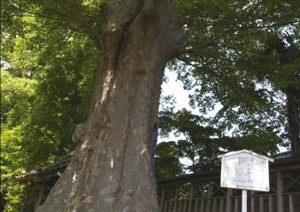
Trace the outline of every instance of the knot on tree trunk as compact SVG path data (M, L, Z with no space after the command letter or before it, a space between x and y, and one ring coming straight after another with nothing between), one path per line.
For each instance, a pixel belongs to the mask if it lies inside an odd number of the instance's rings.
M73 133L72 137L72 141L77 144L82 143L82 141L83 141L87 131L87 126L84 124L78 124L76 127L74 132Z

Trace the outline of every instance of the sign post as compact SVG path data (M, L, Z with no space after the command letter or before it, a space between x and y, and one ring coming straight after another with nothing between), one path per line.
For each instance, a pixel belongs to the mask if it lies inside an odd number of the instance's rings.
M218 156L221 160L222 163L221 168L221 187L231 188L236 189L242 189L242 212L247 212L247 190L262 191L269 192L269 161L273 162L274 160L265 156L258 154L248 150L241 150L239 151L231 152Z
M242 212L247 212L247 190L242 190Z

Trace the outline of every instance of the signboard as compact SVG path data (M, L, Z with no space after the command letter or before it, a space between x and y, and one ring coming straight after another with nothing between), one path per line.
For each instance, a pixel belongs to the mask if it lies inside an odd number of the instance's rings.
M232 152L219 156L222 158L221 177L221 187L226 187L230 188L247 190L264 191L269 191L269 160L271 161L273 160L266 157L247 150L240 150L242 151Z

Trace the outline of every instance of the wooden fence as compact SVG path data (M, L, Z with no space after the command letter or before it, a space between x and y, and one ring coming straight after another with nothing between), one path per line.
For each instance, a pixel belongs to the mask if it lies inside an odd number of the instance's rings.
M158 185L158 195L161 212L241 212L241 190L228 189L220 187L220 170L214 170L216 171L204 172L199 174L189 175L159 182ZM258 192L248 191L248 207L247 211L252 212L300 212L300 158L291 158L278 160L270 166L270 192Z
M171 179L158 182L158 199L161 212L241 212L241 191L237 190L222 188L220 186L220 170L213 170L215 171L202 172L199 174L187 175ZM275 161L270 167L270 192L248 192L248 212L300 212L300 157L294 158L285 158ZM58 173L62 173L69 162L69 158L67 156L55 164L45 167L38 171L29 172L17 177L20 182L31 182L31 186L27 195L24 201L24 205L22 211L35 211L38 206L42 204L54 184L59 178Z

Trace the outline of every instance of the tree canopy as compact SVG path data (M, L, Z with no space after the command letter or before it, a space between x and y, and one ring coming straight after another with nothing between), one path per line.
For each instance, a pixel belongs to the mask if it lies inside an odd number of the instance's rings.
M173 113L168 110L160 112L163 122L161 126L163 134L174 130L185 135L186 140L180 140L178 144L190 141L189 146L195 145L195 139L201 150L206 142L204 138L190 139L193 132L200 132L196 135L206 135L200 130L205 128L205 132L211 132L210 145L219 140L215 154L220 154L220 146L223 151L246 148L265 154L272 154L278 151L278 145L288 147L292 143L299 146L299 97L295 96L299 93L299 18L288 8L297 2L258 1L248 2L241 1L221 2L194 1L188 3L182 7L186 13L182 18L188 30L186 38L187 48L185 52L177 57L171 64L171 69L177 70L178 78L183 81L185 89L190 90L190 105L195 109L199 110L199 114L193 115L197 121L193 121L196 130L192 129L193 124L189 125L190 129L185 129L191 114L181 111ZM201 158L200 152L196 153L199 160L198 166L210 164ZM215 116L207 118L207 113L216 112ZM294 147L293 152L298 155L298 147ZM189 158L194 161L194 152ZM291 98L287 92L291 92Z
M219 164L215 156L225 151L247 148L260 153L271 154L278 152L278 145L287 145L291 140L295 145L295 153L300 153L299 129L300 87L300 33L299 26L300 2L296 0L260 0L256 1L242 0L216 1L198 0L178 0L178 14L181 26L185 29L184 46L168 64L169 68L177 73L179 79L183 81L185 89L192 91L189 104L200 111L198 115L186 110L172 111L169 107L160 111L160 132L162 136L174 132L183 134L185 138L176 142L160 143L157 148L157 173L160 178L176 176L184 172L178 158L189 158L194 163L187 169L194 172L214 168ZM110 13L101 5L110 4L119 4L112 0L75 0L56 1L52 0L38 1L9 0L1 2L1 165L1 193L8 202L5 211L15 211L19 209L26 188L15 181L14 176L26 171L54 162L56 158L65 155L77 146L70 141L76 125L85 121L91 111L92 97L95 90L94 82L97 78L99 63L99 55L103 55L101 36L109 29L103 27L106 20L100 19L99 14ZM158 1L144 0L140 3L149 14ZM206 114L220 106L215 116L207 118Z

